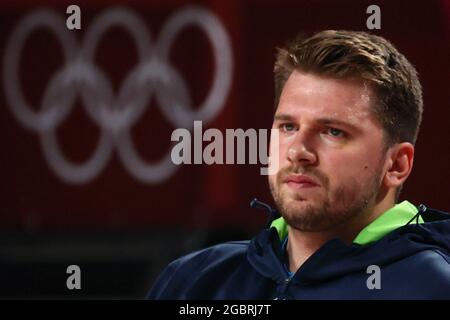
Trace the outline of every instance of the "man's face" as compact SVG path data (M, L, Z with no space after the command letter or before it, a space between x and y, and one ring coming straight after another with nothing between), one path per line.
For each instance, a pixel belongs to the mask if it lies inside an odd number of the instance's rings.
M273 197L282 215L291 227L305 231L325 231L364 214L373 205L380 189L385 158L382 127L375 118L371 110L374 99L372 91L359 80L344 80L327 78L312 74L294 71L285 84L274 119L273 128L279 130L279 169L277 173L269 176L269 183Z

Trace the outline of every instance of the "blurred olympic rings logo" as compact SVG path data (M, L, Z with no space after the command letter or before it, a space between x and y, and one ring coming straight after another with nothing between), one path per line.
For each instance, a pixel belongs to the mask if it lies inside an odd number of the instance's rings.
M162 113L174 127L192 129L194 120L200 120L205 124L211 121L222 109L229 91L231 82L232 58L230 41L223 25L211 12L199 7L188 7L173 14L163 27L157 40L153 43L145 25L131 10L124 8L113 8L98 16L87 31L82 45L78 47L75 38L66 28L64 19L55 12L48 10L38 10L28 15L21 21L13 32L6 47L4 59L3 78L6 99L13 114L21 124L39 134L43 153L50 166L58 176L68 183L77 184L86 183L98 175L108 162L115 146L122 163L129 173L144 183L157 184L169 178L177 168L171 161L170 151L157 163L149 163L141 159L134 147L129 130L146 110L153 94ZM191 24L196 25L206 34L212 45L215 62L215 71L211 89L202 104L197 108L193 107L187 86L181 75L170 64L168 56L172 45L178 33L186 26ZM20 86L19 65L21 51L29 34L39 27L48 29L55 35L62 47L65 60L65 64L53 74L44 91L38 112L33 111L23 94ZM127 74L116 95L113 91L112 84L94 62L96 47L101 37L113 25L117 25L127 30L134 40L140 62ZM99 142L92 156L82 164L75 164L67 160L58 144L55 133L56 129L66 118L73 107L78 95L88 115L101 129Z

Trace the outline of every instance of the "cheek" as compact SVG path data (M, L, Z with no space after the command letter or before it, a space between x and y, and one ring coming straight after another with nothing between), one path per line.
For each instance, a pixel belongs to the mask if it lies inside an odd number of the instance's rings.
M373 154L361 156L353 154L344 154L340 153L328 158L327 161L322 161L322 167L328 175L330 182L330 187L334 188L347 185L353 185L356 187L362 188L366 187L367 181L376 174L378 173L378 169L381 164L378 160L378 155Z
M282 138L283 139L278 139L278 143L276 144L275 145L273 138L271 141L270 149L270 153L271 157L275 155L279 156L278 157L278 160L281 168L283 168L285 163L287 162L287 154L289 147L290 143L289 143L288 139Z

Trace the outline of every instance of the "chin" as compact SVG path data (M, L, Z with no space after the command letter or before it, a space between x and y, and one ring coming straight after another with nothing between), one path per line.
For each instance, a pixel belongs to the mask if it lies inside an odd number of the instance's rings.
M316 194L310 194L307 192L302 192L294 191L287 189L282 193L282 197L281 198L284 203L292 203L293 205L304 206L317 206L317 205L325 202L325 199L321 199L320 195Z
M300 216L309 214L309 212L313 212L317 210L317 206L316 203L308 199L304 199L284 198L281 204L282 209L287 215L292 216Z

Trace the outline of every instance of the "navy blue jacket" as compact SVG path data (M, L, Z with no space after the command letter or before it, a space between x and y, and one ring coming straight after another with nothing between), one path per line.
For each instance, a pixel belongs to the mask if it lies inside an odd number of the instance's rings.
M161 274L147 296L150 299L450 299L450 215L436 210L428 209L423 206L419 213L426 222L421 224L408 224L391 232L376 242L367 245L347 244L337 239L329 240L307 260L292 277L288 276L284 263L284 255L276 228L266 228L250 241L239 241L220 244L185 256L171 263ZM369 265L377 265L380 269L380 289L369 289L367 283L371 273L366 272Z

